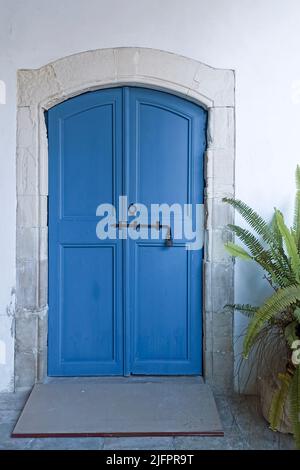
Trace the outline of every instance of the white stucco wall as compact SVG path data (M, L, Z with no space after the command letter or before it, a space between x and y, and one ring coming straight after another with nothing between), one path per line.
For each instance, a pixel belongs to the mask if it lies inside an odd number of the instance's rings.
M298 0L201 0L50 0L0 0L0 79L6 83L6 104L0 104L0 213L2 218L0 228L0 390L12 390L13 355L12 320L15 280L15 215L16 203L15 190L16 70L20 68L36 68L54 60L81 51L106 47L137 46L162 49L191 57L215 67L233 68L236 72L236 192L238 196L257 208L264 216L269 216L274 205L290 215L294 194L293 180L296 163L300 161L300 61L299 57L300 35L300 4ZM236 273L236 300L258 302L266 293L261 274L238 262ZM241 327L241 321L237 320L237 333ZM6 351L3 355L3 345L5 341Z

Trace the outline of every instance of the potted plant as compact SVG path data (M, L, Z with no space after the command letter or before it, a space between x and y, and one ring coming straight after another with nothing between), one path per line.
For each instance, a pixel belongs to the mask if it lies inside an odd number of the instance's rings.
M283 360L276 372L275 384L270 402L268 419L272 430L281 430L283 415L288 411L296 444L300 449L300 166L296 168L296 196L293 227L289 229L286 225L282 214L276 207L271 222L267 223L264 219L245 203L237 199L223 198L224 202L230 204L246 221L250 229L231 224L229 228L241 242L243 246L228 241L224 246L230 255L259 264L265 273L265 278L272 288L273 294L260 306L237 304L230 306L234 309L246 314L250 320L245 334L243 346L243 357L247 359L251 351L261 347L273 352L263 359L265 363L275 357L279 351L283 351ZM269 347L274 339L281 344L280 348Z

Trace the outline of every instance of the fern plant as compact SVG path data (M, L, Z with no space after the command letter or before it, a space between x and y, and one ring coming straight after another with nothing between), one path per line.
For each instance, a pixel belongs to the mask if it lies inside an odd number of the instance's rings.
M288 356L285 369L278 374L278 387L273 396L269 414L270 427L273 431L279 429L285 404L289 399L291 419L296 446L300 449L300 348L300 313L300 166L296 168L296 194L293 227L287 228L282 213L275 207L272 221L268 223L248 205L239 200L224 197L223 201L231 205L242 216L249 226L249 230L232 224L228 226L237 238L242 242L243 246L230 242L226 243L225 247L231 256L240 258L247 261L255 261L265 272L265 277L275 292L260 306L235 304L230 307L247 315L250 319L244 339L243 354L245 359L258 341L267 341L269 337L260 333L276 328L285 340L288 350Z

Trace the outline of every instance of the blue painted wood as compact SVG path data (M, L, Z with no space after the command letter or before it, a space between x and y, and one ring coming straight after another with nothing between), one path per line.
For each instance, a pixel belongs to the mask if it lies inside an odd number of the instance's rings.
M141 202L149 207L151 203L203 203L203 157L205 145L206 111L192 103L169 94L140 88L124 87L88 93L67 101L51 109L48 113L49 155L49 368L48 375L202 374L202 252L185 250L185 239L175 240L173 247L166 247L162 237L156 240L112 240L100 241L96 236L96 208L101 202L118 204L118 195L127 194L130 202Z

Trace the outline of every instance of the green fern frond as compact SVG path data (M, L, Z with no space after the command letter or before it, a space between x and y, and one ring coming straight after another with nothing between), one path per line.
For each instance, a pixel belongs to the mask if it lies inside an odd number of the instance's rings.
M235 310L240 312L249 317L252 318L259 308L260 307L256 307L249 304L228 304L224 307L231 310Z
M236 244L231 242L227 242L224 246L225 246L226 251L232 256L241 258L245 260L252 260L252 258L249 253L246 252L243 248Z
M278 374L278 378L280 382L278 387L273 396L269 413L270 428L274 431L278 430L280 426L281 421L285 404L289 393L292 378L291 374L287 373L283 374Z
M223 198L223 202L228 203L238 211L249 225L254 229L257 234L261 236L264 241L268 244L273 257L276 261L278 265L281 269L285 271L289 269L289 265L288 260L285 254L281 243L279 242L277 237L274 237L274 233L271 227L264 219L245 203L239 200L231 198Z
M299 324L300 322L300 308L298 307L293 311L293 315L295 319L296 319Z
M291 419L293 427L293 433L297 449L300 449L300 367L298 366L295 370L293 378L290 389L290 407Z
M296 173L296 194L295 199L294 218L293 229L295 240L297 246L298 252L300 249L300 166L298 165L297 164Z
M283 311L288 307L294 304L300 300L300 286L290 286L288 287L282 288L275 292L272 296L268 298L265 302L258 310L252 321L250 323L248 327L244 342L244 347L243 354L245 358L247 358L250 350L259 332L266 322L270 321L275 316Z
M285 245L289 256L291 261L291 266L293 270L295 277L298 283L300 280L300 259L295 241L295 240L291 233L285 224L284 219L281 213L277 209L275 210L277 223L280 231L284 240Z
M276 216L276 211L275 213L274 211L270 225L272 231L275 239L279 248L283 249L283 241L281 233L278 227ZM274 210L275 211L275 207Z
M255 230L258 235L260 235L265 242L271 245L274 245L274 238L273 233L270 227L264 219L249 206L245 203L240 200L231 198L223 198L223 202L225 202L229 204L237 210L251 227Z
M291 347L294 341L299 338L296 335L296 331L297 321L293 321L286 326L284 332L285 338L289 346Z
M284 287L290 284L296 279L291 275L291 271L289 266L284 265L285 261L283 258L279 264L276 259L274 261L273 259L271 251L264 249L263 245L259 241L251 232L245 229L233 224L229 224L228 227L247 247L250 251L252 255L254 260L266 271L270 274L272 281L280 287Z

